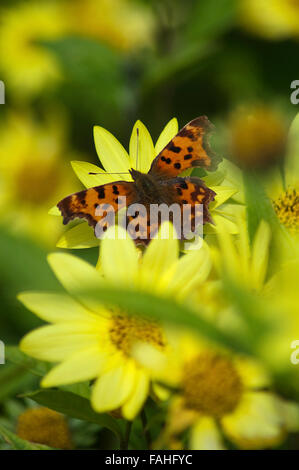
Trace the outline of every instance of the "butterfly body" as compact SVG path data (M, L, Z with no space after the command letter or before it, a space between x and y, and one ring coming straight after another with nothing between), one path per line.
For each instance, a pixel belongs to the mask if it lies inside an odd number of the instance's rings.
M86 219L91 226L101 228L105 231L110 224L104 216L110 211L117 212L125 206L128 210L127 223L130 235L134 230L134 238L137 243L147 244L159 227L161 220L153 222L151 218L151 206L164 204L169 207L176 203L183 210L186 205L191 206L190 218L192 231L196 228L196 214L201 210L203 223L212 222L208 208L210 202L214 199L215 193L205 185L201 179L196 177L182 177L178 175L183 171L190 168L199 167L209 170L215 170L221 159L211 152L207 137L213 126L206 117L202 116L188 123L167 145L153 161L149 173L144 173L132 168L129 171L133 181L117 181L92 188L70 195L57 204L63 216L65 224L77 217ZM144 207L145 211L130 215L129 208L138 203ZM104 213L97 211L99 207L104 208Z

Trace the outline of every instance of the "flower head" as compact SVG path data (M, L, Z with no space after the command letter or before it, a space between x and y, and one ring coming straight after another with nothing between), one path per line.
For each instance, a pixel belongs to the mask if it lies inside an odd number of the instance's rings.
M164 354L167 346L162 325L146 318L133 316L116 309L109 309L85 296L78 295L78 290L96 288L106 283L154 292L158 295L172 295L182 301L194 287L206 279L210 268L209 252L204 248L181 258L178 257L178 241L174 239L162 239L158 237L151 241L143 257L130 238L122 231L122 238L110 239L110 228L102 242L98 269L71 255L60 253L49 255L49 263L69 295L38 293L23 293L19 298L25 305L43 319L52 323L28 334L23 339L20 347L26 353L36 358L59 363L42 379L42 386L49 387L95 379L92 390L91 401L94 408L100 412L111 411L120 408L124 418L133 419L139 411L150 391L151 375L147 369L139 364L134 357L133 348L135 343L144 342ZM162 224L159 234L172 227L167 224Z
M166 446L175 439L179 439L186 430L190 428L188 448L202 450L224 449L223 434L238 447L245 449L256 449L275 446L282 442L288 429L299 429L299 409L297 405L285 402L268 390L270 382L267 374L261 364L247 357L236 355L197 340L189 334L174 334L169 340L172 346L163 360L148 349L139 349L138 356L142 362L142 355L146 355L146 362L149 366L151 361L155 376L159 381L176 388L178 390L170 400L167 423L157 443L158 447Z

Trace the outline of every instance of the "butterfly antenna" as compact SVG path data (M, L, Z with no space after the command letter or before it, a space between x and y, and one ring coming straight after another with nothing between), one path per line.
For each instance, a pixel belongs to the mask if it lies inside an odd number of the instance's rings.
M115 174L120 175L129 174L129 172L119 172L107 173L109 172L101 173L90 172L87 174L92 175L96 175L100 174L104 176L105 175L113 175Z
M136 160L136 170L138 170L138 165L139 149L139 128L136 129L137 133L137 145Z

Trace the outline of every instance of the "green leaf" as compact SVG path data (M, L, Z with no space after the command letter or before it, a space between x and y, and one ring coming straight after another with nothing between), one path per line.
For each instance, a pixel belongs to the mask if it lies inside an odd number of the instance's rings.
M14 433L5 428L4 426L0 424L0 434L4 440L5 441L15 450L54 450L54 449L45 445L40 444L32 443L19 437Z
M73 418L94 423L108 429L118 436L121 440L122 436L122 431L121 420L117 420L106 414L100 414L95 412L91 407L89 400L72 392L60 390L42 390L24 395L40 405L44 406L66 415Z

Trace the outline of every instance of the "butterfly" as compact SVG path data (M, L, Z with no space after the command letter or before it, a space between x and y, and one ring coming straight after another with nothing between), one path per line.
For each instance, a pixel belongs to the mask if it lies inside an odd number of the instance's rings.
M125 221L126 229L133 237L136 243L146 245L155 234L162 222L161 217L152 221L150 214L151 206L163 204L169 207L176 203L182 213L187 204L191 209L188 214L190 225L192 232L196 229L197 213L200 209L203 223L212 222L209 210L209 203L214 200L215 192L208 188L200 178L192 176L181 177L180 174L185 170L197 167L210 171L216 170L221 158L212 152L208 140L209 134L215 129L206 116L201 116L186 124L158 155L153 161L148 173L143 173L133 168L128 171L134 181L117 181L98 186L75 193L61 200L57 205L63 217L64 224L75 218L84 218L95 230L95 234L99 239L99 227L104 232L115 223L113 218L109 220L109 212L117 212L123 208L127 209ZM145 211L130 211L136 204L145 208Z

